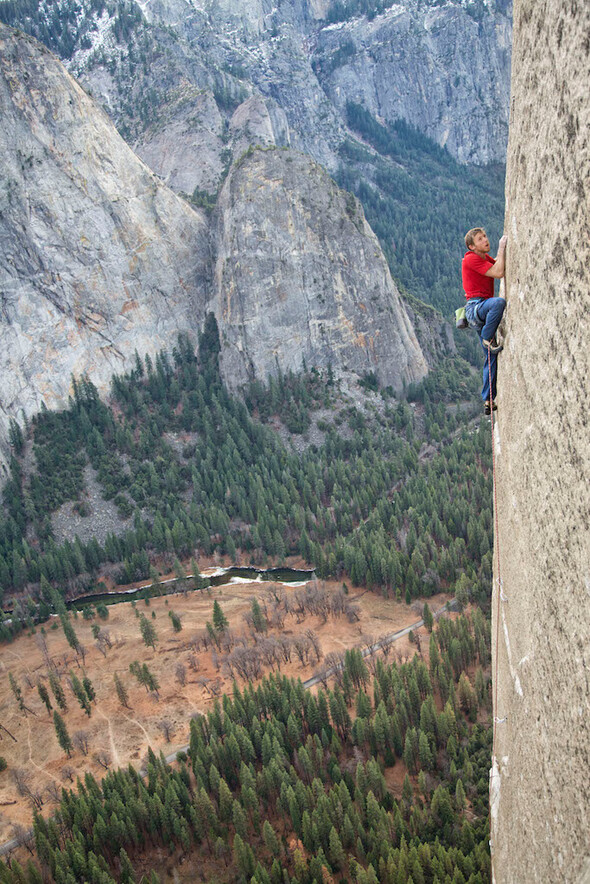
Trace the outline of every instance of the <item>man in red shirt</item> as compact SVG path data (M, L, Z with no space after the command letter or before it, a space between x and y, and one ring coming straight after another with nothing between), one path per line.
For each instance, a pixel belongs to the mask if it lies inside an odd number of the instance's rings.
M483 374L482 398L486 415L491 413L491 408L497 408L494 401L490 406L490 399L496 399L497 354L502 350L502 346L497 344L495 335L505 309L505 299L494 296L494 280L504 277L507 236L501 238L496 259L490 256L490 244L484 228L474 228L465 235L465 242L467 249L462 262L462 279L467 301L466 308L466 317L470 326L478 331L485 355Z

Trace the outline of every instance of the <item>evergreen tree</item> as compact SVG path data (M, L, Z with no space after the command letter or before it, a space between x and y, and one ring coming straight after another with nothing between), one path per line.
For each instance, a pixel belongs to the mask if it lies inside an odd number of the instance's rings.
M429 633L431 633L433 628L434 622L434 618L431 609L426 601L423 608L423 617L424 623Z
M49 680L50 686L59 707L63 712L67 711L67 704L65 694L57 674L52 669L49 673Z
M220 606L219 602L215 599L213 606L213 613L212 618L213 622L213 626L216 632L223 632L230 625Z
M130 708L129 705L128 693L117 673L114 673L114 680L115 688L120 704L126 708Z
M155 645L158 640L157 633L155 628L151 621L146 618L144 614L140 614L140 629L141 635L146 646L151 647L155 650Z
M80 645L78 638L69 617L68 612L62 611L59 615L64 633L69 645L77 652L78 652Z
M45 686L42 682L38 681L37 686L38 693L41 700L46 707L49 714L53 708L52 706L47 688Z
M71 756L72 748L72 742L63 719L59 713L54 709L53 716L54 725L59 745L67 755L69 757Z

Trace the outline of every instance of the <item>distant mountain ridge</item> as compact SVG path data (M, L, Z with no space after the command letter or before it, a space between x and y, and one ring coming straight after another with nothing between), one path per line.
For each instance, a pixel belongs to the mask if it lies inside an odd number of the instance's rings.
M384 251L394 278L411 292L445 312L452 311L460 284L457 271L465 229L484 223L494 243L502 233L504 159L507 136L512 4L504 0L410 0L395 4L384 0L286 0L282 2L233 0L149 0L138 4L130 0L57 0L5 0L0 5L0 18L38 37L62 58L70 71L103 106L135 152L174 190L208 210L213 206L230 167L250 145L292 147L316 159L342 186L358 195ZM411 150L395 150L402 123L413 142ZM423 259L424 228L436 263ZM376 127L389 133L390 145L372 137ZM350 108L361 108L364 120L351 119Z
M6 457L9 417L21 420L42 407L67 403L72 376L87 372L100 389L108 385L112 374L132 366L135 350L146 354L173 347L177 332L197 333L209 311L217 315L222 341L222 365L226 381L233 388L253 377L264 378L282 368L331 364L335 371L376 372L382 382L398 389L426 374L426 361L378 243L354 197L339 190L321 166L294 150L250 150L231 168L212 218L173 194L129 149L107 118L48 51L29 38L0 25L0 99L4 114L0 135L0 290L2 294L0 369L0 441Z

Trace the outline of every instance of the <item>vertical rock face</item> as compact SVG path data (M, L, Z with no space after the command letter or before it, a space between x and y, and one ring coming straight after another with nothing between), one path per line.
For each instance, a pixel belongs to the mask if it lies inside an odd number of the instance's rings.
M136 351L149 354L173 346L178 332L198 332L208 311L214 308L220 321L223 373L231 385L291 368L332 363L335 371L377 372L382 382L397 388L426 374L425 360L380 248L355 198L342 192L314 161L286 149L252 149L231 169L212 220L194 210L157 179L126 145L105 115L66 72L56 58L31 39L0 25L0 406L0 464L6 460L8 419L30 417L43 403L52 408L67 403L72 375L87 373L100 389L108 386L112 374L130 368ZM255 97L245 101L233 124L241 132L246 123L269 135L285 123L275 108ZM205 97L203 113L212 107Z
M553 1L516 0L511 119L508 156L506 232L510 235L508 256L506 340L499 367L499 417L496 429L498 493L497 577L501 574L506 602L494 600L493 636L498 635L496 768L492 779L493 867L497 884L527 884L587 881L590 873L590 425L589 413L590 326L590 4Z
M374 370L382 383L398 388L425 375L426 365L413 329L375 237L355 197L340 190L321 167L304 155L276 149L251 151L232 171L219 197L217 212L216 310L223 333L222 364L226 379L235 386L253 376L264 377L280 368L298 371L304 359L308 366L335 366L361 374Z
M67 401L72 373L89 372L99 386L107 385L113 373L131 365L134 350L153 352L168 345L178 329L194 327L205 315L209 262L209 236L205 220L156 179L118 135L104 113L100 111L51 54L33 41L0 25L0 104L2 115L0 134L0 430L5 429L8 417L30 416L44 402L51 407Z
M462 162L490 163L504 161L508 129L508 110L506 98L509 92L511 21L505 14L489 8L481 21L474 20L461 6L446 3L440 6L418 8L408 4L396 4L373 20L361 17L336 27L325 27L317 36L316 57L320 80L335 106L344 112L348 101L359 103L379 119L390 121L403 118L447 149Z

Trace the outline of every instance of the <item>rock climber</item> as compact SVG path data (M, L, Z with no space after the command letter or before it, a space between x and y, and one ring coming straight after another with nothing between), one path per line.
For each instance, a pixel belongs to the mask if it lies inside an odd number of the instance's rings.
M466 298L466 316L469 326L477 330L485 355L483 374L483 384L481 393L485 414L490 415L492 408L496 410L495 400L496 396L497 355L504 348L496 341L496 332L502 318L506 303L504 298L494 296L494 280L503 278L505 273L505 254L508 236L503 235L499 242L497 258L490 256L490 244L484 228L473 228L464 236L467 249L462 262L462 280Z

